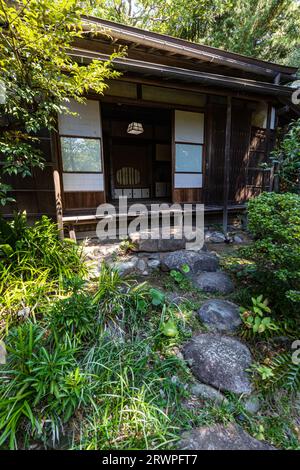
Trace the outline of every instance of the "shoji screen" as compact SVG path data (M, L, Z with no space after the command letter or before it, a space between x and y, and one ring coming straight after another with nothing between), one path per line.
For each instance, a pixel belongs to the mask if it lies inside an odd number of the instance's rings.
M80 197L73 194L72 199L69 195L66 200L72 200L72 205L76 207L81 206L94 206L103 201L103 197L95 197L95 193L104 192L104 186L102 152L102 134L100 112L100 102L89 99L86 104L81 104L71 100L69 106L69 110L77 115L65 114L59 115L59 124L60 144L63 172L63 179L64 193L90 193L89 198L87 194Z
M191 199L199 200L199 191L191 191L187 197L188 192L182 190L198 190L202 188L202 179L204 132L204 113L190 112L175 110L175 133L174 138L175 142L174 185L175 198L178 202L181 199L183 201Z

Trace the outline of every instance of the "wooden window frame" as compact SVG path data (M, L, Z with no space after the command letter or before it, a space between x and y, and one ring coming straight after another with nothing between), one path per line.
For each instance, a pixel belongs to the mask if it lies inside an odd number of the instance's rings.
M87 136L71 135L63 134L59 134L59 145L61 164L62 172L65 173L70 174L68 173L75 174L103 174L104 172L103 164L102 145L102 137ZM64 164L63 159L61 142L61 138L86 139L92 140L96 140L100 141L100 158L101 170L99 171L70 171L64 170Z
M205 145L204 143L186 142L178 141L174 141L175 152L174 173L183 174L202 174L203 176L203 158L205 149ZM197 171L182 171L176 170L176 145L178 144L189 145L198 146L202 147L202 151L201 172Z

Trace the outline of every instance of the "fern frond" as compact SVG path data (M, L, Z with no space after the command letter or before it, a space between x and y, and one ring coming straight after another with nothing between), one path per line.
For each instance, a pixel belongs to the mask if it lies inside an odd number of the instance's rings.
M292 359L292 355L289 353L283 353L273 359L271 366L273 374L272 383L274 386L281 385L288 390L294 392L300 390L300 363L298 364L293 363Z

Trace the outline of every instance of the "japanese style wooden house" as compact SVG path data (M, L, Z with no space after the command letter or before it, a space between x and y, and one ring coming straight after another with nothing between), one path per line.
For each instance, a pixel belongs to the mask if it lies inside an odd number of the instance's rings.
M234 211L243 209L248 199L264 190L271 190L273 182L272 169L262 169L261 163L266 162L274 143L275 129L290 110L292 88L288 86L295 78L296 68L275 64L92 17L85 17L85 37L75 42L70 53L82 66L93 59L106 60L118 46L126 46L126 56L114 60L114 67L123 73L118 79L111 81L103 96L88 95L87 105L70 102L70 109L79 115L58 115L58 132L51 135L45 131L40 137L40 145L46 160L44 171L33 169L33 176L25 178L11 177L6 180L12 187L16 201L1 210L8 216L15 210L26 210L28 216L37 217L43 214L55 217L60 214L64 223L90 223L94 220L97 206L104 202L115 203L119 195L126 195L130 201L155 202L204 203L206 212Z

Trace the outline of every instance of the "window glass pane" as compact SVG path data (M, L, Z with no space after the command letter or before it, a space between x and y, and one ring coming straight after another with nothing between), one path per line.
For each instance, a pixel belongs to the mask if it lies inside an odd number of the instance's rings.
M176 172L197 172L202 173L202 145L176 144Z
M67 137L61 137L61 147L63 166L63 170L67 172L101 172L100 139L91 139Z

